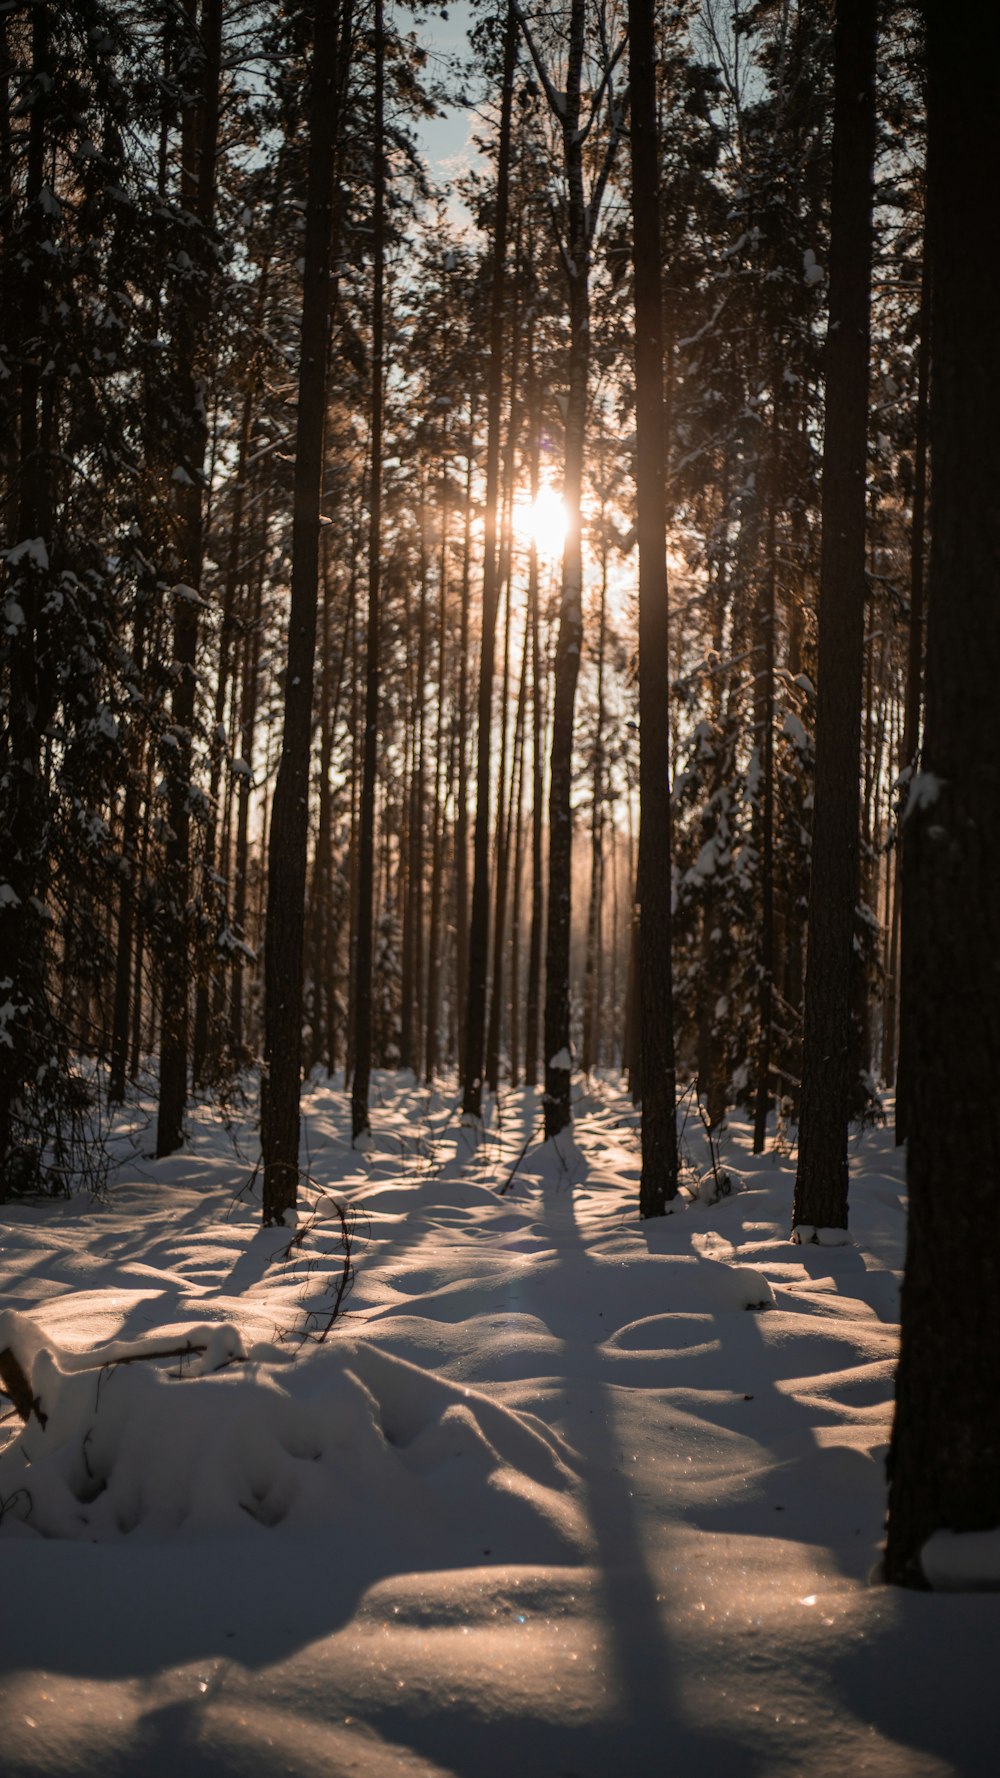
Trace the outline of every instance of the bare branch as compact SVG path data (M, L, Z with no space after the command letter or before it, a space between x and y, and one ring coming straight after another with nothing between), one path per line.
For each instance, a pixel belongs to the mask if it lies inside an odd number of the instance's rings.
M611 88L614 71L624 52L627 42L627 35L623 35L613 53L609 54L606 36L604 17L602 11L601 22L602 47L604 54L604 70L594 96L587 122L578 133L577 140L581 145L585 142L597 118L606 92Z
M593 240L605 191L620 141L625 131L625 119L629 106L630 90L627 86L620 103L616 105L613 100L613 96L609 91L609 107L611 114L611 127L607 145L601 166L593 187L588 207L587 236L588 251Z
M509 0L511 9L517 21L551 110L561 123L565 123L566 111L565 99L554 87L548 74L532 33L528 20L518 0Z

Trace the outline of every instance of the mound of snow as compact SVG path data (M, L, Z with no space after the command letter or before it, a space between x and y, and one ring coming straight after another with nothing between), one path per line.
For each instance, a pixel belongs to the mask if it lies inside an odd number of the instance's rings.
M494 1558L558 1562L577 1558L585 1543L566 1446L539 1422L354 1339L307 1348L293 1365L264 1347L245 1355L234 1328L180 1329L152 1342L113 1345L88 1354L54 1350L27 1316L6 1315L0 1322L0 1344L16 1352L37 1403L19 1438L0 1455L0 1499L5 1503L3 1530L30 1528L48 1537L105 1541L137 1533L147 1538L247 1530L248 1519L260 1526L349 1527L352 1541L401 1539L400 1555L449 1566ZM203 1347L179 1370L177 1354L184 1344Z

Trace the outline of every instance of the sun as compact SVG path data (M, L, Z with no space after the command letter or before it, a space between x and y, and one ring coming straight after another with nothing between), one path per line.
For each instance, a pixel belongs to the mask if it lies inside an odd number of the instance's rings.
M567 512L562 498L555 487L547 483L542 483L534 500L515 501L514 528L519 541L527 548L534 544L540 558L549 561L557 561L562 555L568 524Z

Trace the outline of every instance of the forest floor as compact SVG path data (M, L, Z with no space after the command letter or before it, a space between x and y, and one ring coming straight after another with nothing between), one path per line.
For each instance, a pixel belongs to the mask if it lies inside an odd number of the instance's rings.
M901 1159L886 1128L852 1142L852 1246L792 1246L788 1240L793 1170L788 1158L750 1156L748 1128L736 1121L722 1143L734 1190L712 1205L688 1184L670 1218L639 1224L636 1115L618 1085L601 1079L576 1096L574 1141L540 1146L536 1095L513 1091L474 1153L449 1098L387 1075L375 1077L376 1153L350 1152L348 1106L337 1082L312 1085L304 1109L310 1186L295 1230L261 1230L251 1164L253 1121L197 1109L184 1153L155 1162L148 1106L120 1119L108 1195L0 1209L0 1342L18 1351L48 1422L1 1422L0 1770L5 1778L57 1772L80 1778L198 1778L202 1774L454 1778L739 1778L743 1774L987 1775L996 1772L996 1595L901 1592L877 1584L905 1217ZM353 1289L323 1340L344 1259L336 1203L356 1210ZM195 1358L121 1363L163 1335L167 1346L206 1346ZM687 1126L697 1173L710 1157Z

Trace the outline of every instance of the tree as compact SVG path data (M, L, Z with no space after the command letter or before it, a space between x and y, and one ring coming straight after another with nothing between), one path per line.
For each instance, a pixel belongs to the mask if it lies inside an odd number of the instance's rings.
M583 567L582 508L591 348L590 280L593 246L604 196L624 127L624 109L615 92L614 73L626 43L623 35L612 49L603 10L598 19L597 43L588 55L588 8L585 0L571 0L566 25L566 60L558 91L541 52L537 30L516 0L512 2L559 138L563 192L561 204L550 207L567 289L568 341L563 463L563 502L567 513L554 666L549 804L549 881L545 961L544 1043L545 1047L544 1128L550 1139L570 1123L571 1040L570 969L573 822L571 805L574 713L583 639ZM606 135L596 152L587 142L606 107ZM588 160L595 170L588 185Z
M1000 15L969 0L927 0L928 123L927 240L931 291L930 550L927 596L926 723L921 770L911 787L904 864L913 941L903 983L903 1017L911 1050L908 1177L910 1214L902 1306L902 1340L891 1447L886 1579L922 1585L921 1548L936 1530L964 1532L1000 1527L1000 1250L994 1237L1000 1203L1000 746L995 706L1000 674L1000 432L1000 369L991 281L982 271L1000 257L1000 210L981 199L1000 180Z
M375 803L380 684L383 413L384 393L384 311L386 192L384 89L385 31L382 0L375 0L373 44L374 72L374 136L373 275L370 402L371 428L369 506L367 644L361 794L359 820L360 841L358 870L355 975L354 1072L352 1082L352 1140L357 1146L369 1141L369 1093L372 1047L372 952L373 944Z
M192 763L196 701L199 616L205 549L205 491L208 436L206 341L211 313L215 248L210 238L215 216L222 45L222 0L203 0L199 13L197 0L189 0L185 10L180 186L180 206L198 220L202 264L194 268L190 284L177 289L173 333L176 384L177 462L172 472L177 509L176 542L178 584L174 587L172 737L164 886L173 938L169 967L163 971L160 1087L156 1155L166 1156L181 1146L188 1080L189 1034Z
M271 813L267 922L265 944L265 1042L261 1135L264 1164L264 1222L277 1224L297 1199L303 964L310 763L329 323L331 242L340 72L338 65L339 0L317 0L313 10L313 51L309 116L309 162L296 439L291 598L284 694L284 725L281 754Z
M829 320L826 351L815 798L808 925L803 1078L793 1225L797 1227L847 1227L847 1137L851 1106L853 965L859 846L859 770L865 599L865 522L872 232L872 170L875 146L876 0L838 0L834 37L835 70Z
M635 286L636 488L639 579L640 826L638 885L642 1169L640 1187L640 1216L661 1216L678 1189L672 989L669 637L669 615L666 550L664 371L659 189L653 0L629 0L633 246Z
M0 382L0 499L5 547L0 552L0 587L4 608L0 660L0 1188L64 1184L66 1165L90 1157L69 1152L79 1136L97 1153L87 1118L90 1094L73 1056L100 1050L106 1027L100 989L114 972L106 910L118 899L124 862L111 815L129 762L123 733L145 726L145 696L136 667L144 613L162 600L157 528L140 529L144 420L139 399L148 307L136 293L150 288L153 195L129 150L135 135L150 126L144 47L134 14L87 0L69 6L8 9L1 34L3 119L0 129L0 347L7 374Z
M490 291L489 367L487 386L487 441L481 645L479 681L473 880L469 932L463 1075L463 1115L474 1120L480 1119L485 1056L490 884L489 836L490 824L490 766L493 686L499 582L498 518L500 480L501 410L503 379L504 304L508 222L512 100L519 28L512 9L507 9L504 38L495 216Z

